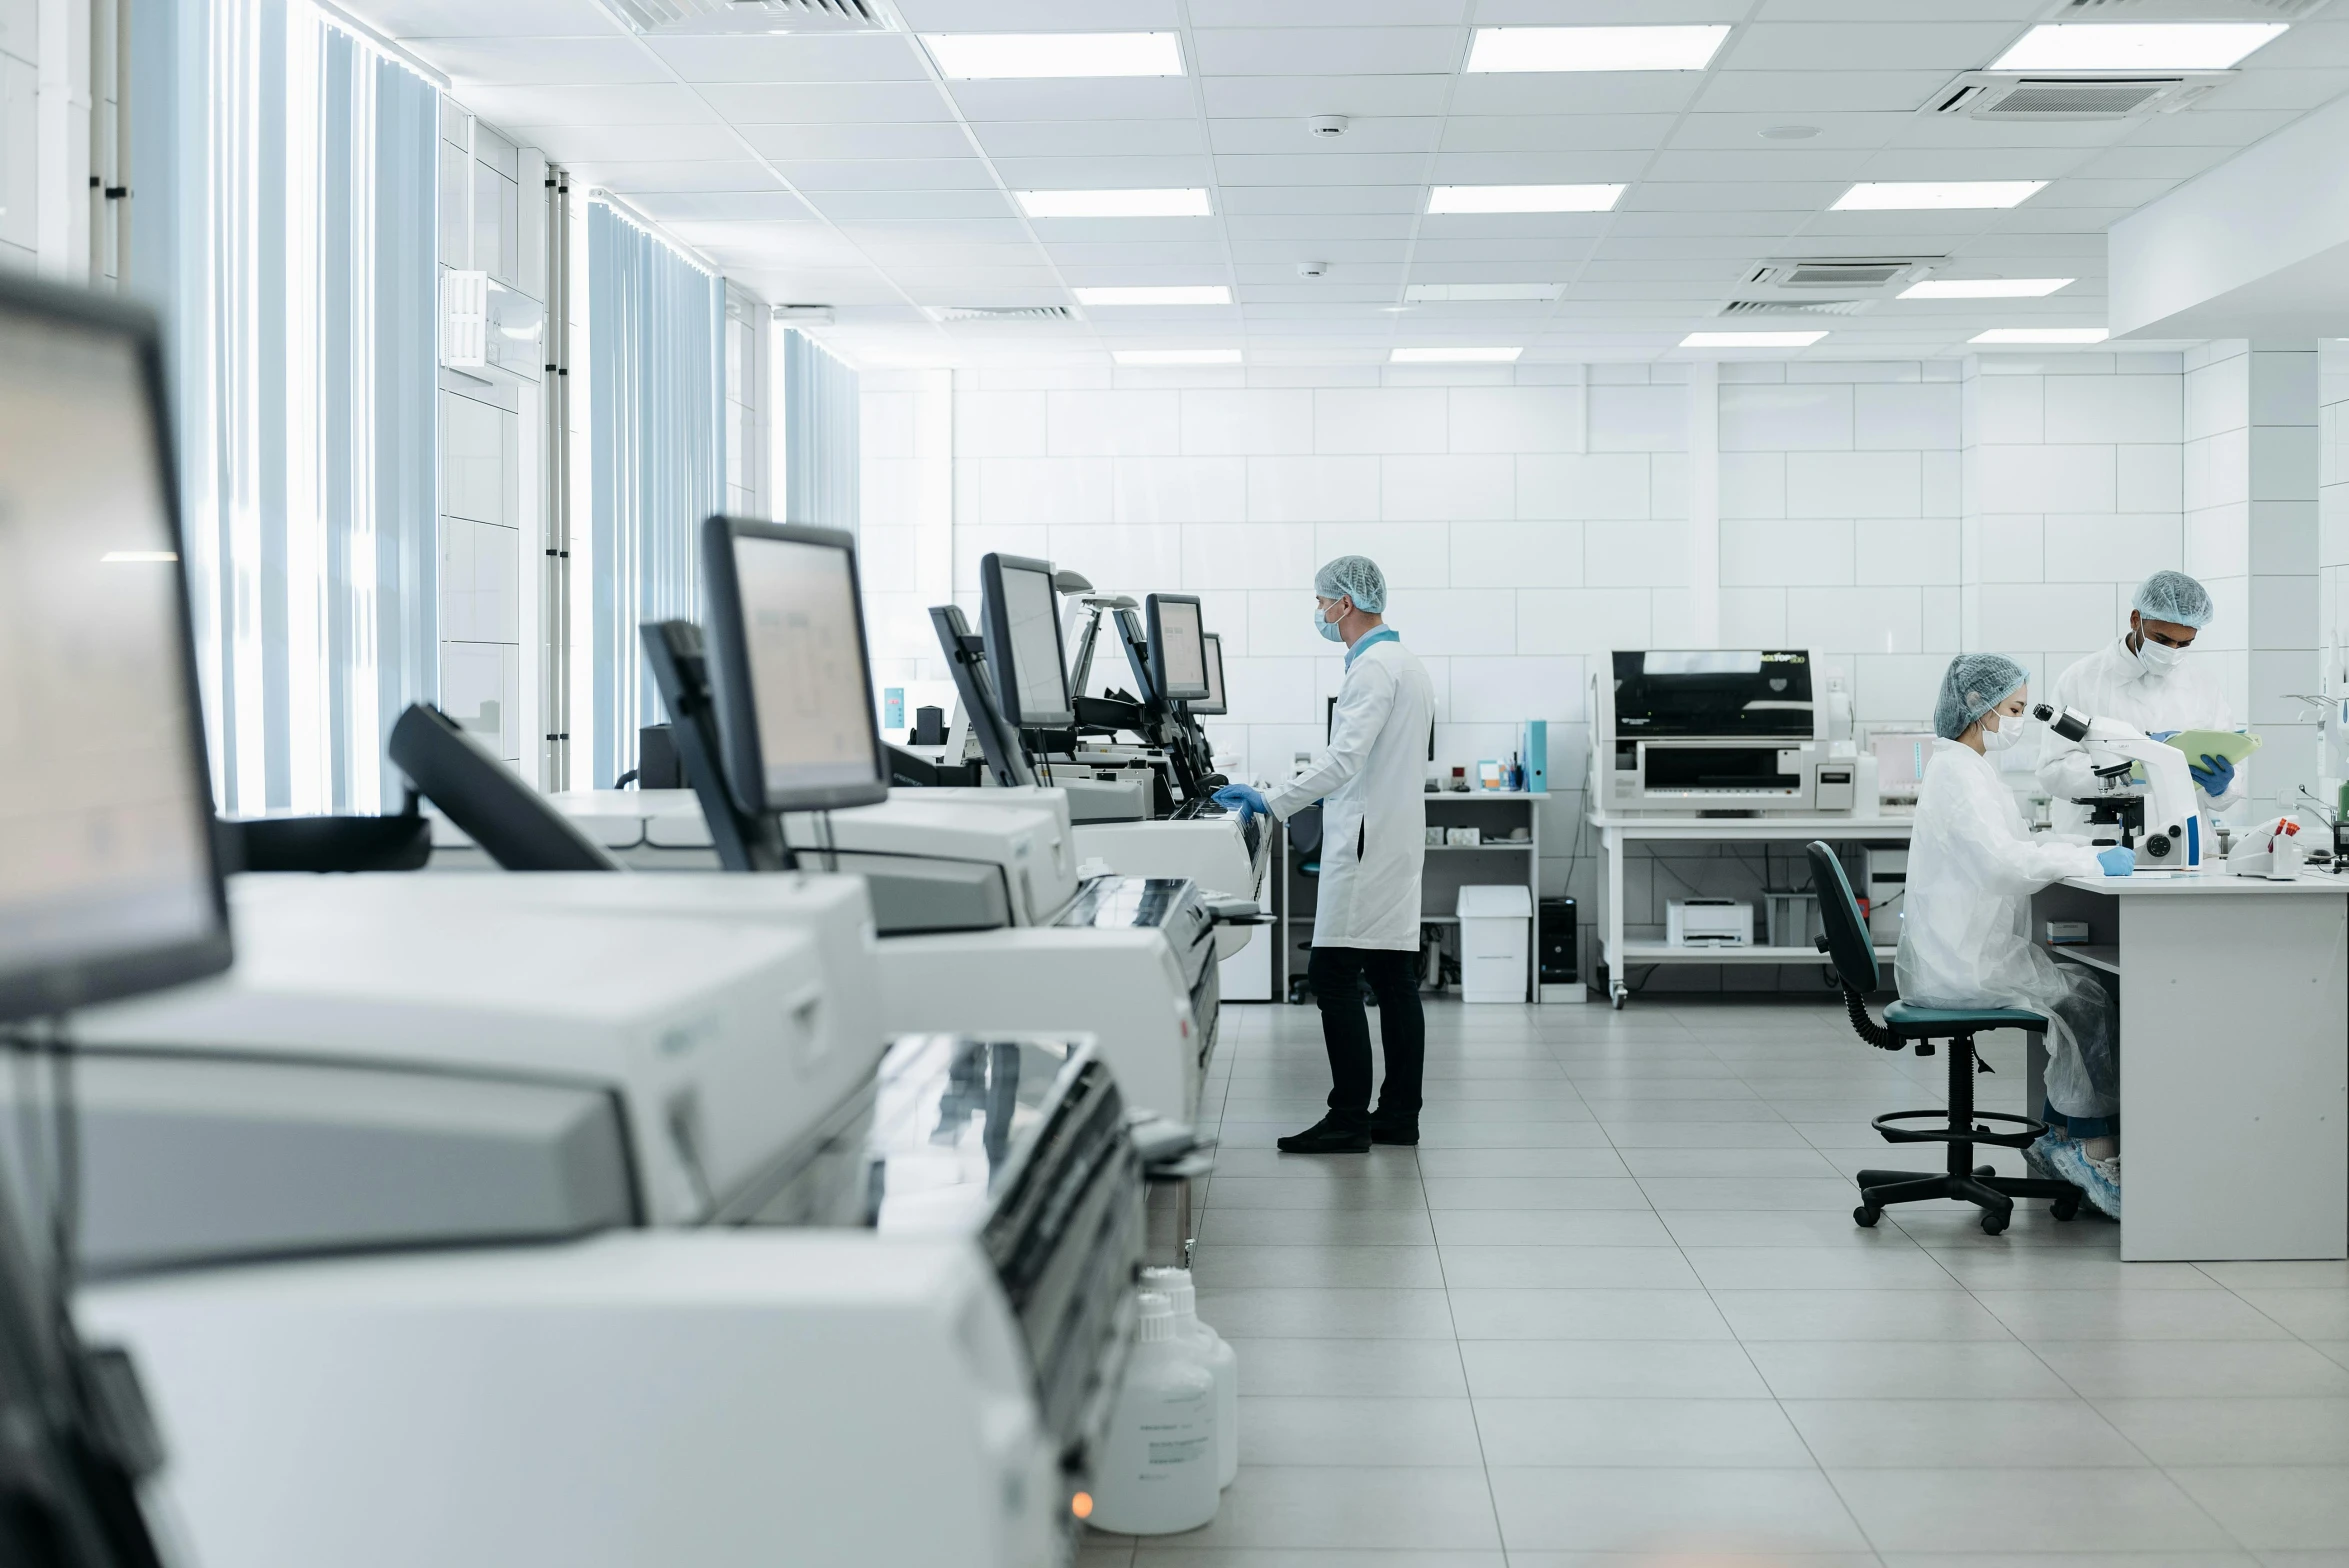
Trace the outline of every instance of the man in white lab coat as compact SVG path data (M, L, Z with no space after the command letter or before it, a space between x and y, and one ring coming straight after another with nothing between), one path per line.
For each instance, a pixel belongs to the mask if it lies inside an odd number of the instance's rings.
M2118 720L2157 737L2188 729L2232 730L2237 725L2207 657L2191 652L2199 631L2213 619L2214 607L2205 586L2180 571L2155 572L2136 590L2127 633L2065 669L2054 682L2047 699L2056 706ZM2088 810L2071 802L2096 791L2091 762L2081 745L2042 725L2036 777L2053 802L2051 820L2060 832L2085 827ZM2214 844L2209 816L2245 799L2246 779L2224 756L2206 755L2188 758L2204 812L2203 843Z
M1284 820L1317 800L1324 801L1322 853L1309 981L1320 1007L1333 1082L1326 1115L1314 1128L1277 1140L1284 1153L1366 1152L1371 1143L1417 1144L1425 1026L1418 991L1422 870L1425 844L1424 769L1434 706L1428 674L1381 617L1388 598L1382 572L1366 557L1344 555L1316 573L1314 623L1321 637L1346 644L1346 668L1333 715L1329 743L1294 780L1267 796L1243 784L1218 792L1218 802ZM1371 1107L1372 1057L1361 988L1366 978L1378 1002L1387 1068L1375 1111Z

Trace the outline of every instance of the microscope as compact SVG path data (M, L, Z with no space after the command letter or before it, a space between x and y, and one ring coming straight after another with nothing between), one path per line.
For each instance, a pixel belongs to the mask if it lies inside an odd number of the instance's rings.
M2201 826L2192 776L2184 753L2124 723L2042 703L2033 706L2031 713L2062 737L2084 745L2099 785L2096 793L2076 800L2089 811L2091 842L2120 844L2135 850L2141 871L2192 870L2202 863Z

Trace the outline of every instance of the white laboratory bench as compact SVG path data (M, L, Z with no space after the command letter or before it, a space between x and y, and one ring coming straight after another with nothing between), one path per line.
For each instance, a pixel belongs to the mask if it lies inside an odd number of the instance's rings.
M1807 843L1813 840L1907 844L1913 827L1913 817L1860 816L1852 813L1739 817L1702 817L1690 815L1636 815L1591 811L1587 820L1597 834L1603 860L1596 917L1599 959L1607 964L1611 1002L1619 1010L1629 994L1625 975L1628 967L1675 963L1724 964L1826 963L1824 957L1811 946L1677 947L1658 939L1629 940L1624 929L1624 881L1626 852L1633 843ZM1888 945L1877 949L1880 960L1889 963L1894 950Z
M2349 878L2314 872L2290 882L2228 876L2222 867L2196 874L2068 879L2034 895L2030 928L2036 937L2049 919L2087 921L2089 943L2050 951L2115 978L2119 997L2123 1219L2119 1253L2124 1260L2212 1261L2349 1258ZM2033 1049L2028 1114L2038 1114L2045 1056Z

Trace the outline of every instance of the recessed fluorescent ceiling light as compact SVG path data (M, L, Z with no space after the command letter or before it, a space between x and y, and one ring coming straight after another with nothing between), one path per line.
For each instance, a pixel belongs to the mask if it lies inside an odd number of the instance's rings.
M1477 29L1466 71L1474 72L1702 71L1731 30L1728 25L1493 27Z
M1986 344L2093 344L2105 341L2110 334L2107 328L2004 328L1987 330L1975 335L1970 342Z
M2031 29L1991 66L1993 71L2086 70L2223 70L2231 67L2288 28L2284 23L2118 23L2042 24Z
M1398 347L1391 352L1390 363L1503 363L1515 361L1522 352L1522 347Z
M1837 211L2012 208L2045 186L2047 181L1954 181L1950 182L1865 182L1855 184L1832 205Z
M1547 301L1559 298L1563 291L1563 285L1538 283L1408 284L1405 293L1405 301L1415 303L1499 301Z
M176 563L179 559L177 552L148 550L116 550L106 552L100 557L101 564L151 564Z
M1242 351L1237 348L1204 348L1200 349L1152 349L1112 350L1112 358L1116 364L1138 366L1236 364L1242 362Z
M1809 347L1829 334L1824 330L1749 332L1699 331L1690 333L1682 339L1679 346L1685 348L1788 348Z
M1079 302L1088 306L1227 305L1231 303L1231 289L1224 285L1100 287L1077 287L1073 291Z
M1203 188L1180 189L1043 190L1014 192L1025 214L1032 218L1050 218L1211 216L1208 192Z
M1611 209L1626 188L1623 184L1578 184L1570 185L1440 185L1432 188L1427 211L1431 214L1477 214L1603 212Z
M2027 278L2023 279L1946 279L1920 281L1902 291L1897 297L1903 299L1976 299L2042 297L2061 289L2076 280L2068 278Z
M1184 75L1178 35L1172 32L994 34L978 33L921 35L944 76L955 79L1107 77L1163 77Z

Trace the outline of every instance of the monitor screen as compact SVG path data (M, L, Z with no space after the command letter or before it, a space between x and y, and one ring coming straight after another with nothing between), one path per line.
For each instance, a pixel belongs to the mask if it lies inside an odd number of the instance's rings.
M1152 594L1147 599L1149 657L1156 687L1162 700L1187 702L1206 699L1209 695L1200 604L1195 596Z
M157 988L225 967L230 958L225 909L211 841L212 806L152 328L144 317L79 296L13 281L0 284L0 760L0 1019L20 1018Z
M1870 743L1879 767L1879 794L1884 797L1901 798L1914 797L1920 788L1925 768L1933 753L1936 737L1930 732L1894 732L1876 734Z
M746 809L759 814L869 804L887 798L887 779L868 668L853 539L833 530L715 517L704 523L704 563L710 602L710 671L731 787Z
M1224 681L1221 634L1205 633L1202 639L1204 646L1204 661L1208 690L1207 698L1190 704L1191 714L1203 717L1224 716L1228 711Z
M1051 562L990 552L981 562L982 610L987 659L1006 718L1016 729L1066 728L1074 724Z

